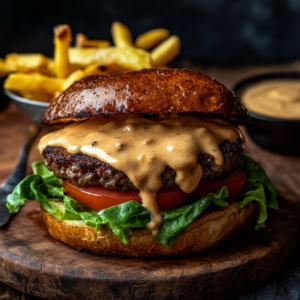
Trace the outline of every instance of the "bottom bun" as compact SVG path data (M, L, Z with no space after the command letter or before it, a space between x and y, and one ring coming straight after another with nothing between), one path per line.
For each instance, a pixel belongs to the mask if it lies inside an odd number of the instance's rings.
M249 226L253 221L257 219L258 211L258 207L256 203L252 202L242 210L236 202L230 202L230 206L224 209L208 210L190 224L178 237L173 247L169 249L154 239L151 233L148 229L133 229L130 235L128 244L124 245L120 239L110 230L103 224L98 232L92 228L82 224L75 225L67 221L62 221L52 216L42 207L42 213L45 224L50 234L56 239L61 241L78 250L88 250L94 253L109 254L115 254L127 256L144 257L152 257L177 255L195 253L218 245L242 229Z

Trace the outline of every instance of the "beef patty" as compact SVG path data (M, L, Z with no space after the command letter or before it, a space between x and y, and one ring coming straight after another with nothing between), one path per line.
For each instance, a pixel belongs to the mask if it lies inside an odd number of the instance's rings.
M44 162L48 169L54 172L57 177L70 180L75 184L82 187L95 186L100 186L109 190L116 190L125 191L137 189L125 173L117 170L104 162L97 159L81 153L75 154L71 154L61 147L47 147L43 152ZM198 161L203 166L203 172L201 181L209 181L225 174L238 167L244 148L243 142L239 138L235 143L231 143L224 141L219 147L223 155L224 159L222 166L216 165L213 156L206 154L199 154ZM175 188L179 186L175 183L176 171L168 166L161 175L163 188Z

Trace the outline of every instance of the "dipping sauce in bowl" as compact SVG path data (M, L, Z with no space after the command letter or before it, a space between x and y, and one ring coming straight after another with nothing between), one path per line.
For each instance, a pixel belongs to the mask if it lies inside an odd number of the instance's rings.
M251 117L251 122L246 125L246 129L251 139L259 146L267 150L275 153L293 156L300 156L300 140L298 137L300 130L300 72L277 72L258 75L247 78L237 83L233 89L237 96L248 110Z
M300 80L296 79L274 79L272 80L265 80L252 85L245 89L242 96L242 101L246 108L253 112L261 114L272 117L280 118L293 119L300 119Z

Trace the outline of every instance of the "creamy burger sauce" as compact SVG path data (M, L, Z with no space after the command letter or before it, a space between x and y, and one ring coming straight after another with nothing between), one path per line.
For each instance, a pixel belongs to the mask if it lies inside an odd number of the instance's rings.
M275 79L273 80L268 80L257 83L252 85L246 89L242 96L242 101L246 108L254 112L262 114L267 116L291 119L300 119L300 80L296 79Z
M105 117L92 119L84 122L77 122L62 129L44 136L39 143L39 150L42 155L44 149L49 146L59 146L65 148L70 154L82 153L96 158L125 173L139 190L144 206L151 212L152 220L147 226L155 236L162 221L156 200L157 191L161 188L162 184L160 176L167 166L173 168L177 173L175 181L184 192L190 193L197 187L202 175L202 168L197 159L200 153L212 155L215 159L215 163L220 166L223 162L223 157L218 145L227 140L234 143L241 134L237 128L220 119L206 118L199 119L188 115L179 115L175 114L161 115L155 119L146 119L139 115Z

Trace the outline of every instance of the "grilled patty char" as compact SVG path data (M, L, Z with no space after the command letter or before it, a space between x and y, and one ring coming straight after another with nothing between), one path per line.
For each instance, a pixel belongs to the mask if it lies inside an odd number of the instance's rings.
M97 159L81 153L75 154L71 154L61 147L47 147L43 152L44 162L48 169L54 172L57 177L70 180L77 185L82 187L95 186L100 186L109 190L118 190L126 192L126 191L137 189L125 173L117 170L104 162ZM239 139L234 143L229 143L228 141L224 141L219 147L225 160L221 166L216 165L212 156L207 154L200 154L197 161L203 166L203 172L201 181L209 181L222 175L238 167L244 148L243 142ZM179 186L175 183L176 171L168 167L167 167L161 175L163 187L161 188L175 188Z

